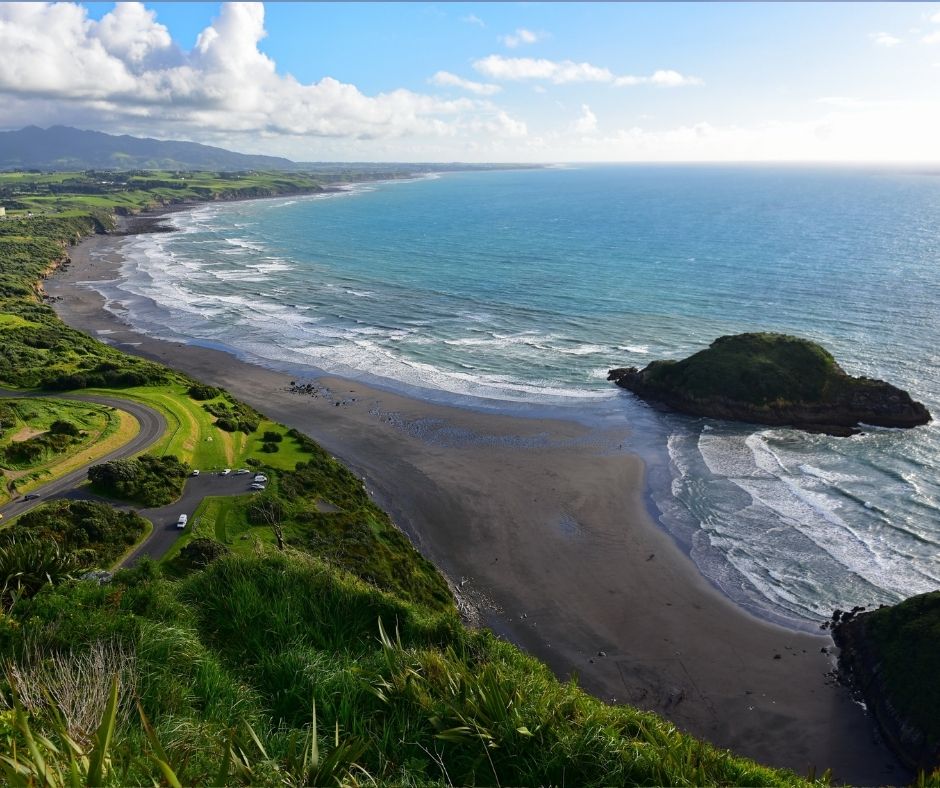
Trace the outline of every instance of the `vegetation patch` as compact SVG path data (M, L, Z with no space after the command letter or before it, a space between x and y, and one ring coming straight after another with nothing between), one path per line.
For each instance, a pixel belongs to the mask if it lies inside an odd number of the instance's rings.
M146 507L156 507L168 504L180 497L185 480L189 473L189 468L172 455L158 457L143 455L135 459L122 459L114 460L89 468L88 476L95 491L106 496L138 503Z
M59 500L39 507L21 516L7 528L0 532L0 545L6 545L29 538L54 542L60 550L73 556L79 568L106 567L111 565L147 531L149 524L136 513L119 511L103 503L77 500Z

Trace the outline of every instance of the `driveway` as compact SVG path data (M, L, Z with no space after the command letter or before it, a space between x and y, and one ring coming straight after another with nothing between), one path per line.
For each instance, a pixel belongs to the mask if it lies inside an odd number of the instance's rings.
M227 476L221 476L217 473L203 473L198 477L190 477L187 481L182 496L172 504L160 508L136 510L153 523L153 530L149 537L136 548L121 564L121 568L127 568L134 565L144 556L157 560L165 555L185 530L177 528L176 524L181 514L186 514L189 519L188 529L192 524L193 514L206 496L232 496L245 494L250 492L249 486L252 482L255 473L240 476L233 473Z

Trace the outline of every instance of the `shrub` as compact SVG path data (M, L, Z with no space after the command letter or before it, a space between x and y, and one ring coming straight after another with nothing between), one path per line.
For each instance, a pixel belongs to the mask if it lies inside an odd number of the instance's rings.
M221 389L203 384L195 383L188 388L188 393L191 398L198 401L202 401L214 399L218 397L223 393Z
M276 443L280 443L283 439L283 435L278 432L269 430L264 432L263 437L264 442Z
M70 436L78 436L80 432L79 428L74 424L66 420L58 419L50 424L49 432L53 434L58 434Z
M178 498L182 491L183 483L189 472L188 466L182 463L173 455L158 457L145 455L132 460L116 460L93 466L88 470L88 476L96 490L109 496L137 502L149 507L165 505Z
M274 442L263 442L261 449L262 451L268 453L274 453L278 452L279 448L278 443Z

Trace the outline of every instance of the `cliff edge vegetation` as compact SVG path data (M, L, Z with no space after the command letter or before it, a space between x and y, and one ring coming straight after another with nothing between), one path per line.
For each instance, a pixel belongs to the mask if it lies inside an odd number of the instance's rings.
M940 590L910 598L896 605L867 612L845 613L837 610L833 617L832 635L840 650L839 662L841 675L861 696L876 719L888 744L909 768L929 772L940 768L940 640Z
M708 348L680 361L654 361L642 370L632 367L611 370L607 379L643 398L691 415L783 426L838 435L854 434L861 424L888 427L912 427L928 423L931 417L927 409L904 391L886 382L847 374L826 349L811 341L778 333L747 333L717 338Z

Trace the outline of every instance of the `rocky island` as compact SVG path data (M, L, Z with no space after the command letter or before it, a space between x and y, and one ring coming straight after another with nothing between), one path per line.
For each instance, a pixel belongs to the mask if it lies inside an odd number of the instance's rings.
M914 401L908 393L886 382L847 374L828 351L816 343L788 335L772 333L747 333L717 338L708 348L680 361L658 360L639 371L636 367L611 369L607 379L645 399L691 415L790 427L836 435L850 435L858 432L860 425L907 428L925 424L932 419L924 404Z

